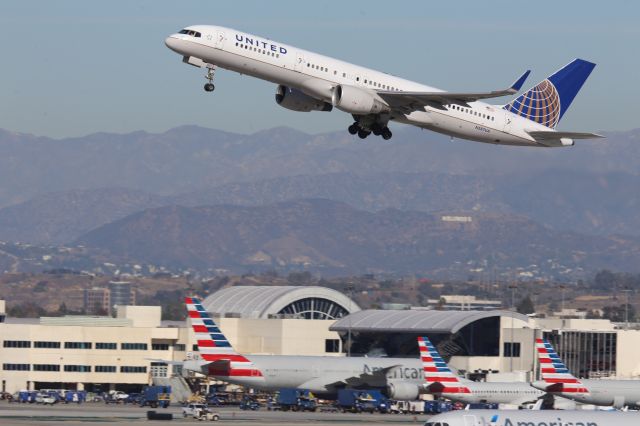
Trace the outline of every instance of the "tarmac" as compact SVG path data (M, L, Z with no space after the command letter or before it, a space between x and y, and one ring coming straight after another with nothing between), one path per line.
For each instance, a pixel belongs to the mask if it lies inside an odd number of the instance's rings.
M101 423L120 424L140 424L138 423L169 425L201 424L202 422L192 418L183 418L180 406L172 406L166 409L121 405L107 405L99 403L71 404L59 404L48 406L33 404L11 403L3 401L0 405L0 426L35 425L39 426L65 424L75 425ZM256 411L243 411L234 406L213 409L220 414L220 420L211 424L240 426L249 425L275 426L308 424L316 426L343 425L421 425L430 417L426 415L414 415L366 413L359 414L326 412L292 412L268 411L264 408ZM147 413L150 409L160 413L173 413L174 421L147 421Z

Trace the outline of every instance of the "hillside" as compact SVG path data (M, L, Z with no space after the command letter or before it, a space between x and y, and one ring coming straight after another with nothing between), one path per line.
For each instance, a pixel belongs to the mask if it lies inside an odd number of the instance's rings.
M285 128L276 128L249 135L242 135L185 125L160 134L141 132L125 134L99 133L83 137L58 140L0 130L0 180L13 183L0 188L0 207L18 203L50 192L111 187L127 188L163 195L171 195L214 187L233 182L251 182L288 176L351 173L361 176L382 173L433 173L477 175L481 174L500 175L512 173L530 173L550 169L605 173L614 172L637 174L637 165L640 161L640 130L607 134L605 141L584 141L569 149L545 149L496 146L464 141L451 141L443 136L403 126L394 129L394 139L390 142L374 139L363 141L344 132L310 135Z
M531 270L537 275L546 274L556 276L608 268L616 270L635 270L640 259L640 241L633 239L600 237L557 231L518 215L473 213L471 223L442 222L441 215L420 212L389 209L374 213L356 209L340 202L316 199L292 201L257 207L230 206L182 207L172 206L149 209L100 227L79 238L76 243L108 253L114 257L173 268L192 267L199 270L223 269L231 271L303 268L331 275L354 273L427 274L450 277L466 276L471 269L487 270L491 268Z

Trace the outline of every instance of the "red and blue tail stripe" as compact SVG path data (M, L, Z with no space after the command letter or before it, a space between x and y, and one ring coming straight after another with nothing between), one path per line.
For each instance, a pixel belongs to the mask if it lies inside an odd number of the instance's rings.
M541 379L549 385L549 392L572 393L588 393L588 389L586 389L580 380L574 376L570 372L550 343L544 339L536 339L536 344L540 365Z
M263 376L260 370L254 368L254 364L250 360L236 352L209 314L204 308L199 300L195 298L187 297L185 301L190 319L197 343L201 358L206 361L215 362L221 361L221 363L213 367L212 375L221 376L229 376L240 377L244 376L259 377ZM224 361L229 362L225 367Z
M438 393L461 394L467 394L471 393L468 387L463 385L460 380L450 369L445 361L441 357L434 346L427 337L418 337L418 343L421 359L423 366L424 377L427 384L430 388Z

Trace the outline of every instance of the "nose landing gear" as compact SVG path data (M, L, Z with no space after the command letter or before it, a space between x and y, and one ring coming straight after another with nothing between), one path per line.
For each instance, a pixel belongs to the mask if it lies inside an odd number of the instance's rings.
M207 64L207 73L205 77L205 79L209 82L204 85L204 89L206 92L210 92L214 91L215 87L213 83L213 81L215 73L215 66L210 64Z

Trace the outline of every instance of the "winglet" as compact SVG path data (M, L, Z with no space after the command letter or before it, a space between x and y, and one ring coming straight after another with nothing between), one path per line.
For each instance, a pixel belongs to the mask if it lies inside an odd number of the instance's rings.
M513 91L513 93L517 93L521 88L531 72L531 70L528 70L520 76L511 86L509 90Z

